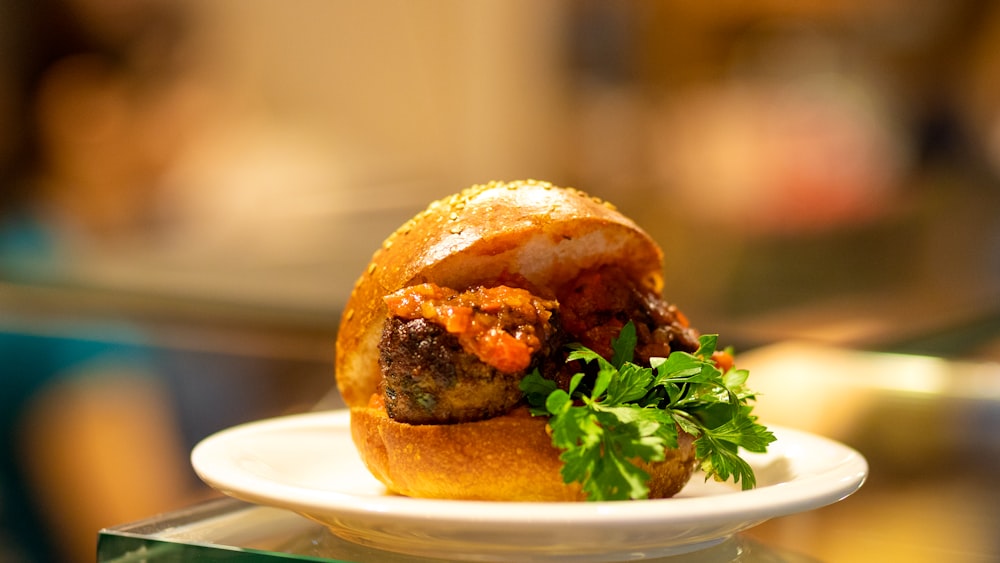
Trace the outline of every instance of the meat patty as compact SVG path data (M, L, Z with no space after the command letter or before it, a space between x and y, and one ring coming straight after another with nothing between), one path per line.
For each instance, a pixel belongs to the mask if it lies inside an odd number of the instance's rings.
M547 370L559 368L559 360L551 356L559 354L563 344L562 338L551 339L541 348L528 368L514 373L503 372L491 366L463 348L457 336L449 333L437 323L421 318L410 320L393 317L386 321L379 348L386 408L389 416L398 421L416 424L465 422L485 419L505 413L519 403L523 396L520 387L521 380L536 367Z
M537 366L546 369L562 365L556 355L561 354L565 343L558 319L556 302L540 298L524 289L505 286L471 288L461 292L432 284L417 284L385 297L390 316L385 325L379 347L387 412L398 421L420 424L474 421L504 413L521 401L520 380Z
M389 312L379 346L383 388L388 415L396 420L413 424L454 423L487 419L507 412L524 398L519 385L524 376L538 367L542 375L565 388L576 370L583 370L592 378L594 367L566 363L568 342L578 342L609 359L612 354L611 342L629 320L635 325L637 340L634 362L649 366L649 357L665 357L675 350L694 352L698 347L698 335L677 308L656 295L637 286L622 269L610 266L584 272L559 292L558 301L542 299L524 289L506 286L478 287L461 292L431 284L417 284L385 297Z

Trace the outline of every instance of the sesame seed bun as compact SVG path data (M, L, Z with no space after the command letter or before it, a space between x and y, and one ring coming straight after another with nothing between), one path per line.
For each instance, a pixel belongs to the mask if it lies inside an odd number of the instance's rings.
M381 376L378 345L388 313L382 297L418 283L431 283L459 290L516 276L542 297L552 298L558 287L575 279L582 271L606 265L617 265L641 287L659 295L662 289L662 252L649 235L609 204L577 190L537 181L478 184L450 197L435 201L385 240L354 287L343 314L336 344L336 372L338 388L352 413L352 433L359 451L372 473L392 491L412 496L443 498L484 498L502 500L578 500L583 497L578 487L564 484L559 474L559 451L551 445L544 417L532 417L521 411L477 422L440 425L409 425L390 419L377 401ZM681 440L681 447L653 472L653 496L671 496L690 478L695 463L692 440Z

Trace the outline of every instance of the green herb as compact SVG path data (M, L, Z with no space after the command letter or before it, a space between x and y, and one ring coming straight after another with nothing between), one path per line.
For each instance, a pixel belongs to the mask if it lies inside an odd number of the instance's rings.
M607 360L584 346L573 344L567 361L579 360L598 365L597 377L574 374L567 390L559 389L554 381L543 378L537 370L522 380L521 387L534 414L549 416L553 444L562 451L562 477L566 483L580 482L590 501L648 498L648 474L631 461L638 459L648 462L663 461L665 450L678 447L678 427L695 437L695 454L707 479L732 480L746 490L756 485L753 469L738 453L740 448L752 452L764 452L775 437L751 415L754 393L745 387L748 371L733 369L723 372L711 361L717 345L717 335L700 336L698 351L693 354L677 351L664 358L651 358L649 368L632 363L637 334L632 323L628 323L612 343L613 357Z

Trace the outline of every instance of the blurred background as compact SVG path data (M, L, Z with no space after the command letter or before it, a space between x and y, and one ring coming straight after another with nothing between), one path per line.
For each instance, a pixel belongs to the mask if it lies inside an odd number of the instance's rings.
M93 530L189 503L205 494L188 467L187 451L207 434L240 422L339 404L334 390L333 345L341 308L353 283L385 236L429 202L475 183L531 177L577 187L615 203L659 240L666 254L666 295L704 332L718 332L739 351L787 340L990 361L1000 357L1000 7L975 0L688 2L438 0L354 2L47 0L31 3L1 0L0 11L0 409L5 452L0 493L0 560L94 541Z

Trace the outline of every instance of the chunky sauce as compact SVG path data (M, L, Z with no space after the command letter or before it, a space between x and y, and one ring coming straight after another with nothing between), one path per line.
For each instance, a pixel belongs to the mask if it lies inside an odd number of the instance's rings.
M549 320L558 305L555 301L538 298L526 290L507 286L478 287L462 292L428 283L405 288L384 298L390 314L408 320L422 318L435 323L457 337L465 350L503 373L523 372L531 363L532 355L542 347L541 337L549 327Z
M603 267L584 272L559 292L560 312L564 327L577 341L606 358L613 356L611 344L628 321L632 321L636 329L638 342L635 352L640 363L647 363L650 357L666 357L674 350L693 352L699 347L697 331L691 328L685 316L673 305L668 303L653 292L637 286L626 272L616 267Z

